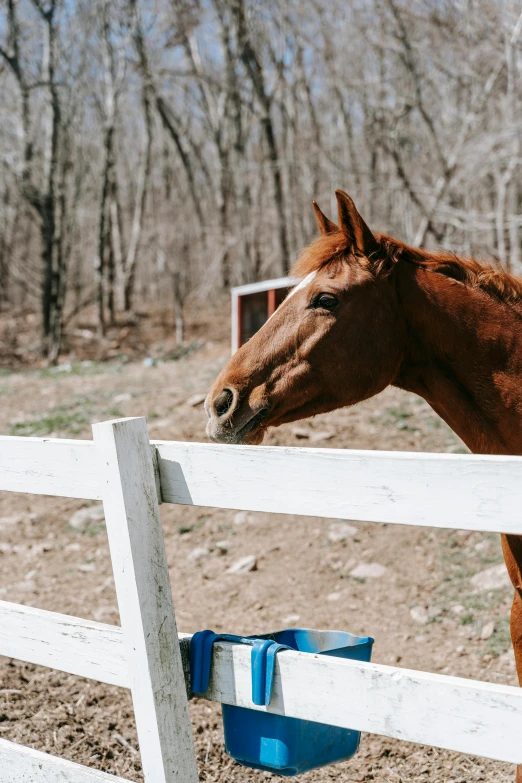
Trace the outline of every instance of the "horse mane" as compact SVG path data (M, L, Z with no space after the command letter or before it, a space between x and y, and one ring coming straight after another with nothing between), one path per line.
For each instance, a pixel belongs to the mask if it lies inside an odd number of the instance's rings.
M461 257L449 251L428 251L409 246L385 234L377 234L376 239L380 247L380 252L374 253L369 259L358 255L356 260L365 266L377 276L390 274L397 263L406 262L457 281L471 288L482 291L501 302L511 305L522 305L522 279L515 277L501 268L479 262L473 258ZM333 270L337 271L339 263L347 260L347 254L350 250L349 240L339 231L319 237L304 249L291 270L291 276L298 278L304 277L310 273L331 265Z

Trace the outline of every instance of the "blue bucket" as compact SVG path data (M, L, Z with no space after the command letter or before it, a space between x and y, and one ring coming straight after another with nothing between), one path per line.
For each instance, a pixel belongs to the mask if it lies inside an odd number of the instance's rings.
M244 766L273 772L283 776L293 776L323 766L351 758L357 751L360 740L360 732L305 720L223 704L222 709L226 752ZM370 637L359 637L346 632L303 629L288 629L277 632L253 637L241 637L204 631L193 635L191 642L191 673L192 691L203 694L208 688L213 643L219 639L252 646L252 702L258 705L269 705L272 687L276 653L285 649L362 661L370 661L374 639Z

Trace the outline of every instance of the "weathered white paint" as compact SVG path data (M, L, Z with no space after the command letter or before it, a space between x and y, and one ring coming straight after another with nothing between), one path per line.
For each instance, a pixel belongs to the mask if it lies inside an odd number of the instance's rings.
M14 437L0 436L0 490L90 499L101 499L98 465L92 442L88 441L57 439Z
M181 656L172 601L170 582L160 517L152 454L145 419L125 419L93 425L93 434L103 479L103 500L116 588L143 767L146 780L152 783L196 783L198 779Z
M279 656L273 697L269 710L280 714L364 730L397 738L513 762L522 761L520 743L515 740L522 718L522 691L516 688L374 664L356 663L333 658L285 652ZM0 606L0 654L126 687L126 659L121 629L75 618L2 602ZM216 701L257 709L251 702L250 649L242 646L216 643L210 688L205 697ZM111 659L105 670L100 659L106 653ZM188 645L190 634L179 634L179 640ZM46 648L56 646L52 652Z
M0 783L130 783L126 779L86 767L6 740L0 738Z
M522 457L295 448L164 442L155 441L158 451L163 502L345 519L484 531L522 533Z
M0 601L0 653L132 689L147 783L195 782L197 778L186 704L185 689L158 508L158 475L153 468L157 451L162 498L167 502L387 522L521 533L522 458L230 446L184 443L149 443L144 420L124 420L95 426L96 443L26 438L0 438L0 489L89 498L103 497L123 629ZM389 667L284 651L279 657L270 711L515 763L522 763L522 691L517 688ZM55 783L88 783L116 778L0 740L0 783ZM208 698L257 709L251 702L250 648L217 643ZM179 639L186 646L189 636L180 633Z
M2 601L0 601L0 655L56 669L102 682L123 687L130 687L127 665L121 628L75 617Z
M278 654L272 699L269 708L254 706L251 699L250 647L217 642L214 647L212 674L208 691L203 697L220 702L380 734L386 736L508 762L522 763L522 690L518 688L380 665L357 662L331 657L285 651Z
M284 513L497 532L522 533L522 457L267 447L232 446L202 443L155 442L160 456L162 500L167 502ZM0 490L5 490L91 499L102 499L102 471L92 441L0 437Z

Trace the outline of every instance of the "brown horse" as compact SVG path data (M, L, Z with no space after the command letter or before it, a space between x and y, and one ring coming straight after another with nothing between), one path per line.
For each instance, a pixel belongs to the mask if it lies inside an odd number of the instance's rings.
M431 253L410 247L384 234L373 235L347 194L337 190L338 224L331 222L313 202L321 236L303 251L291 274L303 279L260 331L231 358L216 380L207 398L208 435L217 442L259 444L269 427L350 405L375 395L391 384L422 396L475 453L522 455L522 281L503 272L445 252ZM515 589L511 618L511 632L519 681L522 686L522 536L503 535L502 544L507 568ZM518 768L517 783L522 783L522 767Z

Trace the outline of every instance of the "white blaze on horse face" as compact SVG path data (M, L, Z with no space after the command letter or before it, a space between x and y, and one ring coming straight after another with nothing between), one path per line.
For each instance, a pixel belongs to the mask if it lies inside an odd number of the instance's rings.
M275 312L276 312L287 303L292 296L299 291L305 288L310 284L317 274L317 270L308 274L298 285L294 287L283 301L279 307ZM273 312L268 321L275 314Z

